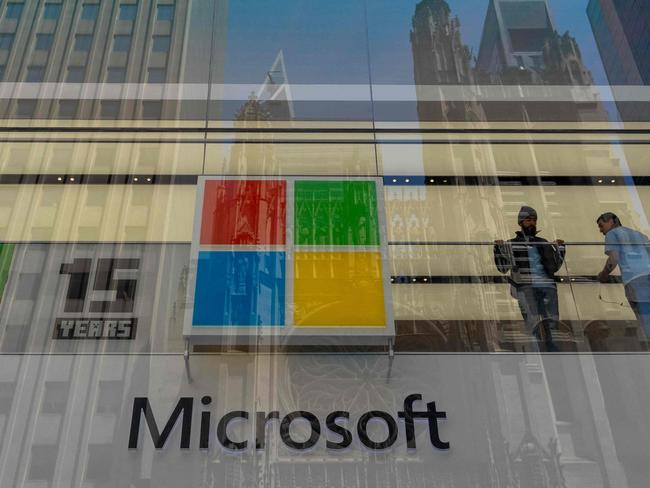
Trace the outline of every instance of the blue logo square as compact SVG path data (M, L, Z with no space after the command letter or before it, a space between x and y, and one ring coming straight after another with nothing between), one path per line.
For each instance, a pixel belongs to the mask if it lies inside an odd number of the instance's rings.
M285 291L286 275L285 271L286 253L282 252L261 251L257 252L245 251L238 252L228 251L199 251L192 326L282 326L285 322Z

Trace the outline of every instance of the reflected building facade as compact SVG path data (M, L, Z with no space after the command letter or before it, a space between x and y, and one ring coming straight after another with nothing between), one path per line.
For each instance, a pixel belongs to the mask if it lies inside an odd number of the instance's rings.
M590 0L586 9L610 84L615 85L642 85L650 82L650 60L648 54L650 46L650 40L647 35L650 24L650 12L643 3L637 0Z
M548 0L490 0L485 21L476 67L496 82L518 81L524 83L540 82L544 64L544 48L547 40L553 36L555 31L551 18Z
M591 0L587 7L587 13L607 76L610 85L644 85L650 83L650 39L648 35L650 28L650 11L643 2L632 0ZM619 112L624 121L643 120L644 115L647 111L647 105L634 103L627 101L618 101ZM625 93L625 87L620 87L621 93Z
M416 6L412 21L410 36L414 70L414 78L418 103L418 115L420 121L480 121L484 119L481 108L477 103L469 101L460 101L448 100L434 101L429 98L436 95L435 88L426 85L471 85L475 83L470 49L462 41L459 18L453 16L448 3L444 0L422 0Z
M0 70L3 99L0 164L0 487L198 486L448 488L646 488L648 477L650 366L640 348L633 314L624 306L621 283L597 284L594 276L605 257L593 219L602 211L615 210L629 226L642 229L648 200L650 158L643 127L617 154L613 148L630 134L611 132L599 99L539 102L527 89L588 88L594 81L575 36L557 33L549 0L490 0L468 20L457 12L459 1L367 2L368 12L350 24L372 28L373 9L401 8L400 56L412 59L394 100L369 74L385 53L368 39L368 85L346 72L350 65L300 66L332 49L342 58L357 46L335 44L349 12L366 2L277 2L277 18L255 17L253 2L145 0L0 2ZM290 350L263 345L258 330L247 346L234 340L198 346L184 357L183 326L193 303L187 289L197 268L191 252L201 176L251 179L295 177L326 181L374 179L380 189L389 249L385 257L396 329L395 349L301 344ZM563 354L538 354L505 278L497 274L491 251L494 239L511 237L522 204L538 209L543 237L567 239L567 261L556 277L562 327L553 332ZM399 433L392 447L374 452L358 442L338 451L327 444L345 431L328 431L333 410L350 413L337 419L358 439L357 421L364 412L389 412ZM449 414L439 433L453 445L447 453L434 450L425 422L416 422L418 449L405 445L404 397L420 391L422 415L433 401ZM62 317L72 320L137 319L137 334L127 340L87 337L87 327L69 341L55 335L55 322ZM291 450L281 442L284 414L315 411L321 435L315 449ZM135 397L149 397L158 429L170 435L163 450L153 446L150 420L141 422L140 450L127 449ZM243 192L227 223L244 237L275 217L257 211L255 200L272 207L272 194L247 201ZM324 209L341 204L324 192L307 217L317 228L343 229ZM230 285L230 299L247 303L246 265L218 276ZM178 449L186 414L174 409L180 398L193 398L191 449ZM253 268L260 296L274 293L275 267ZM249 441L248 451L236 453L219 444L218 424L233 439ZM477 60L467 42L471 26L484 26ZM391 438L392 423L375 418L372 439ZM240 30L248 33L247 57L231 41ZM335 280L335 270L314 267L310 279ZM252 412L229 426L218 422L226 412ZM592 0L590 9L623 6L623 0ZM205 424L212 428L207 449L198 446ZM297 422L289 432L298 439L311 422ZM314 37L323 49L300 48ZM410 106L393 119L390 106ZM257 447L258 433L269 434L266 446ZM376 117L375 108L385 102L384 118ZM324 256L333 248L324 244L315 251ZM299 16L316 4L312 19ZM349 273L359 286L366 277ZM329 35L317 38L321 23ZM623 169L621 151L631 165Z
M182 73L187 61L186 31L189 18L189 4L185 2L143 0L139 2L75 2L52 3L36 2L14 3L17 9L0 19L3 41L0 46L0 71L3 81L34 83L63 82L71 84L68 96L49 98L44 90L32 92L31 98L16 96L17 100L3 101L2 113L7 117L25 118L100 119L136 118L157 120L176 117L177 104L172 101L163 102L153 97L139 103L130 100L123 85L127 83L145 83L155 85L180 82L183 78ZM102 100L88 99L88 94L78 98L74 94L82 95L81 85L90 83L107 83Z
M579 47L574 37L568 31L561 35L557 32L548 0L490 0L485 20L476 66L478 80L483 83L510 85L563 85L586 86L593 85L593 78L589 69L584 65ZM609 119L596 95L576 98L571 104L555 103L553 112L538 103L524 103L517 108L523 120L538 121L548 120L551 114L554 120L579 121L603 121ZM499 117L499 108L492 104L486 108L489 118ZM506 104L505 110L513 110L512 104Z
M283 52L280 51L271 65L257 91L250 94L248 99L242 104L234 115L234 126L246 130L270 130L275 122L283 122L290 125L295 115L290 85L285 64ZM231 149L227 169L227 174L245 174L253 166L261 168L264 173L271 172L273 167L277 165L277 157L275 146L272 142L268 144L261 143L249 145L235 144Z

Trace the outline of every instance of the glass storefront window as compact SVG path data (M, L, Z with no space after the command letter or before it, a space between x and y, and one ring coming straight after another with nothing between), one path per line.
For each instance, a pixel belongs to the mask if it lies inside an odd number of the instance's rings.
M303 486L637 488L647 486L650 384L650 199L649 10L635 0L332 0L229 1L115 0L68 2L0 2L0 486Z

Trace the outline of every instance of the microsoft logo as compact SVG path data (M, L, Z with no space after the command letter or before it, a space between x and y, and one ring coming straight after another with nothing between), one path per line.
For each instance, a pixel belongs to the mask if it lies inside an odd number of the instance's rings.
M312 178L302 177L270 178L223 178L203 177L199 182L191 262L197 263L190 276L188 296L191 307L187 312L184 335L191 340L213 340L225 335L281 337L290 337L304 344L339 338L341 343L372 344L384 342L395 334L392 318L381 180L377 178Z

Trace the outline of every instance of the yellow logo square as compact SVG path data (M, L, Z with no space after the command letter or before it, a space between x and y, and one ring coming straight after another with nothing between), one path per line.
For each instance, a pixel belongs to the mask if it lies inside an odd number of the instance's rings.
M382 274L382 261L380 252L306 252L300 251L295 253L294 262L294 326L374 326L385 326L386 320L385 316Z

